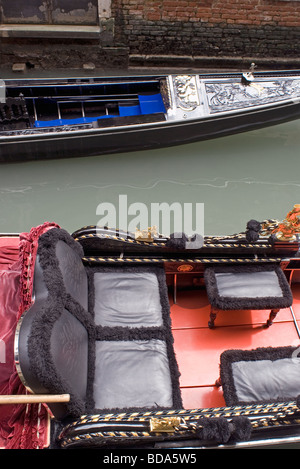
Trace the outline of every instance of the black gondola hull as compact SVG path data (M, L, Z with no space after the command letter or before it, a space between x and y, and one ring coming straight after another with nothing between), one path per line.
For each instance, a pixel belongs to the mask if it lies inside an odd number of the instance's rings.
M8 136L1 139L0 146L0 162L23 162L33 160L59 159L64 158L94 156L105 154L150 149L189 143L239 133L286 122L300 118L300 102L296 100L287 103L230 114L216 115L201 119L176 121L168 121L148 124L92 129L68 132L63 131L37 135Z

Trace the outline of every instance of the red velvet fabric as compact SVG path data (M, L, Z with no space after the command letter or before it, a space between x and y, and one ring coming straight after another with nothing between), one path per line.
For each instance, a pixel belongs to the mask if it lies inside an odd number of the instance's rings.
M0 394L7 395L25 394L28 392L21 382L15 368L14 353L14 339L17 323L22 314L30 307L32 300L32 290L34 267L39 237L48 230L59 226L48 222L33 229L28 233L23 233L18 237L12 238L6 237L0 238ZM8 449L32 449L43 448L48 445L48 435L49 413L46 406L38 404L24 405L0 405L0 447Z

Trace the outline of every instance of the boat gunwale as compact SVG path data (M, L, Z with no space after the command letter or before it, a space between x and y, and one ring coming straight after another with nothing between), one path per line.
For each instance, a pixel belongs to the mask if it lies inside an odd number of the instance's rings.
M68 130L52 131L45 132L40 129L24 129L24 134L16 135L2 135L6 132L11 133L15 131L0 131L0 144L14 143L22 143L33 139L53 140L53 137L60 139L61 138L67 139L68 138L87 137L105 134L106 135L128 132L135 132L141 130L146 131L152 128L159 129L177 127L182 127L196 125L201 125L202 122L216 121L225 118L246 116L250 114L273 110L280 107L297 106L300 104L300 96L298 97L257 106L251 106L236 110L225 111L197 117L193 117L186 119L173 119L162 121L146 123L137 123L128 125L110 126L103 128L96 128L92 127L85 129ZM267 122L265 125L273 125ZM53 127L48 128L53 130ZM27 135L25 132L30 132Z
M87 85L92 85L97 84L97 80L131 80L140 80L143 78L158 79L167 78L168 76L187 75L198 75L200 79L209 78L207 79L224 78L241 78L244 72L243 71L213 72L206 73L195 69L189 70L184 70L168 73L169 72L164 73L133 75L113 75L103 76L99 75L91 76L82 76L57 78L47 77L31 77L19 79L13 78L5 78L1 80L13 86L21 81L27 83L31 82L36 83L40 82L41 85L54 84L67 82L67 84L73 85L82 85L86 82ZM273 69L275 70L269 70L255 71L255 77L263 78L264 77L276 77L280 78L285 76L289 77L293 75L300 77L300 69L293 69L279 70ZM78 81L82 81L83 83L79 83Z

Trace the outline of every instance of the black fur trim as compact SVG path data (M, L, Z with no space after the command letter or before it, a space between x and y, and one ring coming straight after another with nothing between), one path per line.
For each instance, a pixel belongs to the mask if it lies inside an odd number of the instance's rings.
M173 248L183 250L187 250L192 249L190 250L200 249L202 248L204 243L204 239L201 235L196 233L189 237L184 233L182 232L178 232L176 233L172 233L166 243L167 248Z
M248 221L246 228L249 230L252 230L258 232L261 230L261 223L257 221L252 219L253 220Z
M55 247L58 240L63 241L69 246L81 257L83 256L83 249L81 245L73 239L67 231L63 229L58 228L54 228L49 230L45 233L39 238L37 254L43 258L46 264L51 263L51 259L47 259L49 253L55 253Z
M198 420L198 424L202 427L197 433L197 435L200 439L210 441L215 441L218 443L226 443L229 441L231 434L231 427L229 422L226 418L222 417L214 418L208 418L204 417Z
M178 233L174 233L170 234L169 238L166 243L166 246L170 248L183 249L185 249L188 238L186 234L182 232L176 232Z
M246 232L246 238L248 242L254 242L259 238L259 234L261 229L261 223L255 220L251 220L247 223Z
M231 423L233 427L231 437L232 440L237 441L247 441L250 439L252 431L252 427L251 422L248 417L242 416L232 417Z

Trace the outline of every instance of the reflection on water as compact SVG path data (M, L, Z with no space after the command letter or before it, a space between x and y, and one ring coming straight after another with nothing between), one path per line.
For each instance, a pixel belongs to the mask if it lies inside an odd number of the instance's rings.
M283 219L295 203L300 203L300 162L299 155L300 133L300 120L246 133L188 145L160 149L87 158L33 162L13 165L0 165L0 219L2 232L15 232L26 231L44 221L54 221L70 232L85 225L98 223L99 217L96 212L98 204L108 201L118 206L119 194L127 194L129 203L140 202L148 205L152 202L180 202L205 203L205 234L230 234L244 230L247 222L252 218L262 221L267 218Z

